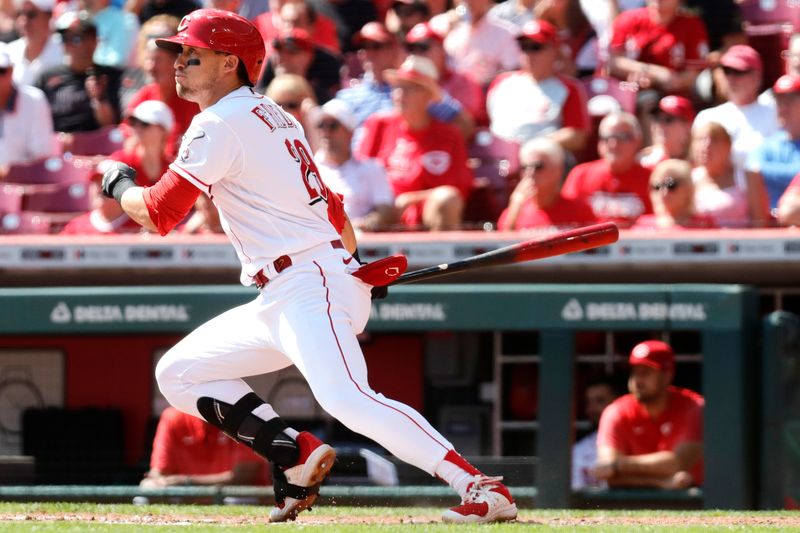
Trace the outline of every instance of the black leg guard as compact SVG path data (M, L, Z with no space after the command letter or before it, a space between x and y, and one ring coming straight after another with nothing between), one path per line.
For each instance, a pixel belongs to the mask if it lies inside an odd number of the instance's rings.
M296 442L283 431L288 427L279 417L266 421L252 414L253 410L265 403L254 393L248 393L233 405L208 397L202 397L198 399L197 404L198 411L207 422L219 428L228 436L252 448L254 452L264 457L274 465L285 467L290 467L296 464L299 456L299 449Z

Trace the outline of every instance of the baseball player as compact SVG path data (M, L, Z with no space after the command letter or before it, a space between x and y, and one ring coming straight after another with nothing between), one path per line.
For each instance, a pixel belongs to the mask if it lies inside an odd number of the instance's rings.
M163 395L177 408L207 421L274 463L276 503L269 520L276 522L291 520L314 503L320 485L333 465L335 451L307 432L299 432L285 424L275 411L249 388L240 377L276 371L293 364L302 372L320 405L350 429L370 437L399 458L443 479L459 493L463 503L445 512L443 518L451 522L491 522L513 520L518 513L513 499L499 478L485 476L454 451L452 445L417 412L370 389L367 368L355 335L364 329L369 316L371 286L357 277L356 240L339 198L320 179L301 126L270 99L251 90L264 59L263 38L249 21L231 12L203 8L183 17L177 36L156 40L158 46L176 51L175 72L178 96L197 103L201 110L185 134L177 158L153 187L136 187L134 171L122 163L104 173L103 193L116 199L134 220L165 235L183 218L202 192L211 199L242 264L241 283L259 287L254 301L228 311L199 327L171 349L157 365L156 376Z

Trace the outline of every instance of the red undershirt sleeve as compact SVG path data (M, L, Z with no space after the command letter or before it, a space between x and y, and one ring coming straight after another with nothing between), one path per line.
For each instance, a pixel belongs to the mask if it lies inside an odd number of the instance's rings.
M152 221L162 236L170 232L190 211L201 192L197 187L171 170L167 170L156 184L150 187L146 187L143 192L144 201Z

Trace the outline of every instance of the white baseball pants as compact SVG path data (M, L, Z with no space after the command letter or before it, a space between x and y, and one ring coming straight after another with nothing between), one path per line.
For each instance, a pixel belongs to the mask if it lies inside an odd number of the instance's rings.
M294 364L304 376L321 407L350 429L372 439L400 459L433 475L436 467L453 446L414 409L373 391L368 384L367 367L356 336L366 326L370 309L370 286L348 273L359 266L353 260L348 267L343 262L351 257L347 251L323 248L316 259L295 264L269 281L254 301L227 311L199 327L167 352L157 365L156 375L160 390L171 404L182 411L200 417L195 404L200 397L210 397L231 404L253 390L240 378L276 371Z

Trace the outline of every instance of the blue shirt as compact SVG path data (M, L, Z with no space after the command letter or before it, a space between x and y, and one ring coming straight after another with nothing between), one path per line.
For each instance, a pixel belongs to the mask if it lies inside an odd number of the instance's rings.
M93 21L97 29L98 44L93 57L95 63L99 65L123 69L130 63L139 30L139 23L136 16L113 5L110 5L94 14Z
M782 131L765 139L760 146L749 154L745 170L761 173L769 196L770 208L775 210L779 199L791 181L800 171L800 140L790 140L786 131Z

